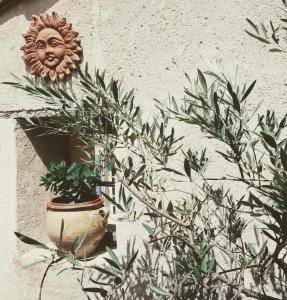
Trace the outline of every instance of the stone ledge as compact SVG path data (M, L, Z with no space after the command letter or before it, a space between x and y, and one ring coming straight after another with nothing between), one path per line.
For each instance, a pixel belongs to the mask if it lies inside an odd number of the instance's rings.
M10 110L4 111L6 110L0 110L0 119L16 119L34 117L49 117L55 115L55 114L57 111L57 109L49 108L42 108L38 109L32 109L22 110L24 109L18 110Z

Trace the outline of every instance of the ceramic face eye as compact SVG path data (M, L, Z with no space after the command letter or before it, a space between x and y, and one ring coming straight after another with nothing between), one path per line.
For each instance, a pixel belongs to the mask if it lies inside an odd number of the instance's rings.
M54 37L53 37L49 39L49 45L52 47L56 47L60 45L63 45L62 41L61 41Z
M46 43L43 41L38 41L36 44L36 49L44 49L46 47Z

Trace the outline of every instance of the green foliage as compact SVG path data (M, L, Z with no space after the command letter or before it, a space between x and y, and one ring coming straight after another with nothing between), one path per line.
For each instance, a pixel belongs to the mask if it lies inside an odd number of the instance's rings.
M202 150L200 154L196 151L194 154L191 149L187 149L189 150L185 153L183 150L184 157L185 155L184 162L184 169L186 174L190 179L191 177L191 170L193 170L197 173L203 174L205 170L207 167L208 158L206 156L206 149Z
M83 202L92 200L92 197L95 197L94 193L96 184L100 183L100 178L99 173L94 167L81 166L78 164L74 163L69 167L64 160L59 163L51 163L46 174L41 177L41 186L45 186L46 190L50 190L54 195L58 197L58 201L68 203L72 203Z
M130 275L138 265L139 280L148 287L149 293L159 298L186 299L218 299L218 291L211 286L220 286L233 278L233 273L238 274L246 269L256 270L261 265L262 274L266 273L269 260L283 249L286 242L287 155L286 138L282 133L286 127L286 115L279 119L271 110L259 116L255 125L256 110L246 109L256 81L241 85L237 79L232 79L224 73L198 71L198 77L192 82L187 75L189 86L185 88L184 102L179 103L172 96L168 108L156 99L158 114L148 121L142 121L141 110L134 102L133 92L124 92L120 83L112 78L108 84L103 74L96 70L93 77L87 70L80 72L80 79L73 84L81 89L79 95L72 89L52 88L38 81L26 79L27 85L18 83L13 85L58 107L57 117L46 120L30 121L32 128L41 126L50 133L57 134L78 135L87 147L99 142L102 146L101 152L103 167L114 173L120 183L117 200L103 194L111 202L123 213L123 218L133 222L145 216L151 218L151 223L142 224L149 234L151 254L165 259L164 265L159 258L153 264L148 256L149 251L137 258L138 251L125 263L108 247L106 261L108 267L92 266L101 279L92 281L96 286L84 288L85 293L96 293L108 298L117 295L124 297L130 283ZM49 171L42 179L42 184L66 201L83 201L98 182L97 165L91 167L67 166L65 162L50 165ZM216 140L223 146L214 150L227 164L235 165L238 176L225 174L221 177L208 178L205 174L210 163L207 154L215 149L209 148L196 152L190 147L186 147L184 137L175 133L174 121L198 126L207 138ZM258 246L244 242L244 235L250 228L250 223L259 221L263 226L261 232L265 238ZM245 185L251 191L238 196L233 195L232 190L237 183ZM127 155L120 158L117 152L118 147L127 148ZM175 186L177 198L173 199L169 196L171 183ZM186 191L177 186L184 181L190 188ZM275 243L275 253L269 250L269 243ZM227 276L219 280L218 272ZM136 205L135 199L139 200L142 206ZM227 292L222 286L221 296ZM234 183L226 187L225 181ZM168 266L169 273L163 265Z
M89 72L87 65L84 71L79 68L79 78L75 78L69 87L51 86L39 80L26 77L21 81L9 84L53 106L58 114L48 120L29 120L31 128L44 127L48 134L76 135L86 144L86 149L96 143L102 145L101 154L104 168L112 172L120 186L117 198L105 197L116 206L126 220L135 221L145 218L143 225L149 237L146 251L139 255L136 251L126 262L111 249L107 247L106 267L92 266L93 271L99 276L99 280L92 280L94 287L83 288L85 292L98 294L108 299L124 299L132 287L132 277L146 289L146 294L156 299L234 299L242 294L248 297L264 300L277 299L264 292L269 281L273 280L274 288L286 298L285 286L287 265L284 259L287 254L287 161L286 114L279 117L272 109L258 115L258 106L251 111L252 92L256 87L256 81L252 80L245 84L241 82L237 71L231 76L222 71L199 71L194 81L186 74L188 83L184 90L183 101L178 101L173 97L169 97L169 105L165 105L159 100L155 100L154 115L143 121L141 108L136 103L133 91L125 92L120 81L113 79L107 80L105 74L98 71ZM63 164L54 166L50 175L44 179L44 185L58 194L65 190L64 198L82 202L82 187L88 191L98 182L94 169L83 172L76 166L69 168ZM284 51L281 47L282 40L279 33L287 29L270 22L270 27L247 20L252 29L248 34L269 45L275 44L277 51ZM208 143L205 149L195 151L192 143L199 144L188 136L188 132L178 134L176 129L180 123L200 127L203 138L217 143ZM253 275L255 282L260 282L253 291L245 287L244 274ZM252 231L256 237L252 243L244 239ZM119 154L120 147L126 151ZM286 11L286 1L282 2ZM26 239L31 245L35 242Z
M34 245L38 247L50 250L50 248L42 243L38 241L24 235L18 232L14 232L14 233L18 239L19 239L23 242L30 245Z
M95 280L92 280L96 287L88 288L83 288L84 291L89 292L98 293L103 297L107 296L111 296L107 287L109 286L115 289L120 289L123 297L125 293L123 288L125 285L129 275L132 267L138 255L138 251L135 252L127 262L121 262L115 252L110 248L106 247L107 252L110 258L104 258L108 265L104 268L97 266L92 266L92 269L96 270L97 274L99 278ZM105 275L105 281L104 285L100 278L103 275Z
M251 20L247 18L246 20L248 23L250 29L244 31L253 38L270 46L269 51L272 52L286 52L286 33L287 29L286 24L287 20L286 16L287 12L286 0L281 0L282 4L281 9L283 12L283 16L277 22L276 26L273 21L263 22L256 24Z

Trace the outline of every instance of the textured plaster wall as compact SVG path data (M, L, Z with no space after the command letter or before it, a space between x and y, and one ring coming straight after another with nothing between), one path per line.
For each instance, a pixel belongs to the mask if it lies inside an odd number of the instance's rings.
M255 99L263 100L263 104L266 108L273 101L274 108L281 112L285 92L284 88L278 89L286 76L284 65L286 58L279 54L268 54L265 46L247 36L243 29L247 27L246 16L258 22L264 18L268 20L280 15L280 10L275 6L281 1L277 0L252 1L244 0L191 1L187 0L175 1L171 0L149 1L108 0L102 1L53 0L37 1L33 0L27 1L23 0L0 15L0 34L1 48L0 81L11 79L10 73L25 74L24 64L20 58L21 54L20 48L23 43L21 34L25 32L32 14L55 10L64 15L74 24L74 28L80 32L86 60L91 64L107 69L108 73L120 77L124 77L127 88L135 88L139 100L149 109L152 98L166 99L169 92L178 97L182 96L182 87L185 81L183 72L194 73L198 67L206 70L209 59L222 58L226 66L241 65L241 73L243 78L251 80L255 78L259 79L254 95ZM1 87L1 107L10 108L34 108L36 104L22 94L8 87Z
M265 46L247 36L243 29L247 27L246 17L256 21L267 20L281 16L280 8L276 7L280 0L179 0L117 0L23 0L4 12L0 12L0 82L12 80L10 72L21 76L25 74L25 68L21 58L22 53L19 49L23 43L22 33L26 31L32 14L55 11L67 17L68 21L73 23L74 29L80 32L85 59L90 65L108 69L106 73L124 79L125 86L129 89L135 88L138 103L141 103L147 116L153 113L152 99L157 98L166 102L169 93L180 99L183 94L183 87L186 82L184 76L185 71L192 77L198 67L206 71L210 60L222 59L225 66L231 70L238 64L242 80L249 82L258 79L250 106L251 110L262 100L261 111L271 107L280 114L287 113L285 95L287 89L282 83L287 82L286 57L280 54L270 54ZM16 124L14 120L2 119L0 126L1 145L0 150L0 185L5 192L0 198L0 234L7 245L1 258L16 250L12 234L16 228L37 236L44 232L44 219L35 217L37 211L43 217L47 195L42 196L42 192L38 187L39 174L45 169L45 160L36 150L38 145L32 144L38 139L29 139ZM44 105L28 97L23 93L6 86L0 86L0 111L19 110L34 110ZM188 141L195 149L202 148L206 141L201 139L198 129L189 129ZM135 234L129 223L121 226L123 236L119 238L120 248L124 251L127 236L123 233L128 229L131 235ZM213 163L209 173L220 174L223 162L212 156ZM36 269L29 282L30 289L34 294L38 281L37 275L43 269ZM64 299L62 294L57 294L52 288L45 299ZM66 289L77 289L72 278ZM1 268L0 273L0 283L7 277ZM2 295L3 288L0 288L0 300ZM6 263L6 270L12 265ZM14 296L6 299L18 299ZM185 127L178 127L182 132ZM65 290L62 284L60 290Z
M16 208L16 163L15 159L16 151L14 135L16 122L13 120L0 120L0 138L1 142L0 153L0 186L1 190L0 205L0 210L1 214L0 221L1 251L0 249L0 263L2 267L0 273L0 298L6 295L11 295L11 289L13 292L14 283L16 278L14 262L16 255L16 251L15 238L13 237L13 233L16 229L17 220L15 206ZM14 297L21 296L16 289L13 293Z

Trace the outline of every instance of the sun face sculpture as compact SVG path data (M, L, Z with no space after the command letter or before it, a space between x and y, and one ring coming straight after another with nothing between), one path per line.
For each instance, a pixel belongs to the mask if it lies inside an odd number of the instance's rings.
M33 20L27 33L23 35L26 41L25 45L20 48L24 53L23 58L27 65L30 66L30 72L31 74L40 76L53 82L59 80L64 81L76 67L77 63L81 62L82 48L80 45L80 40L78 36L78 32L71 30L72 24L67 23L66 19L59 17L57 13L53 12L52 15L48 15L32 16Z

